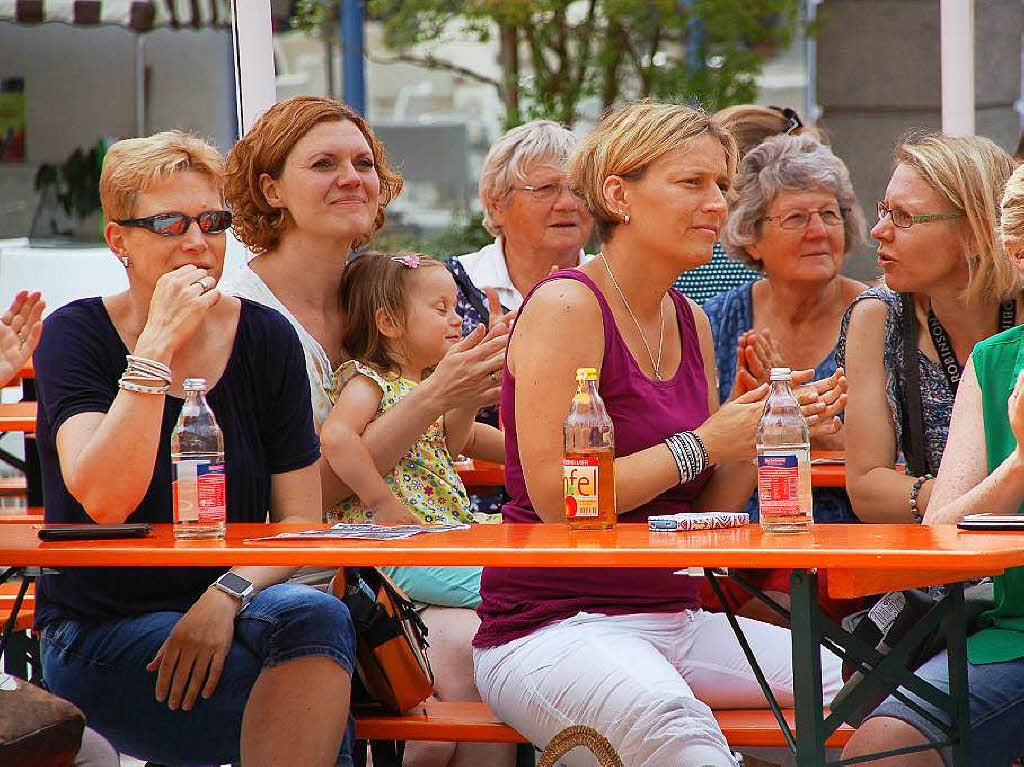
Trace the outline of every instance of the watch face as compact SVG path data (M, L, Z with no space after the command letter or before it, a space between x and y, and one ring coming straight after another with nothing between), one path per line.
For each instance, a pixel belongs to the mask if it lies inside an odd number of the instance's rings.
M218 580L220 584L241 596L252 584L246 579L230 571L223 574Z

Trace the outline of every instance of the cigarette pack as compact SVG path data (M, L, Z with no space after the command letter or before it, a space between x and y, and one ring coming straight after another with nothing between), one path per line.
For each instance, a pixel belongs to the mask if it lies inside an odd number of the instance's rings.
M749 517L748 513L730 512L685 512L681 513L650 516L648 520L650 531L684 531L714 529L719 529L742 526L749 523Z

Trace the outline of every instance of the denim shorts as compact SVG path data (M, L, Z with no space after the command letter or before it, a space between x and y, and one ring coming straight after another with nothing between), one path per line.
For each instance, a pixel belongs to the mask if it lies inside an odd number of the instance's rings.
M968 678L970 725L970 764L988 767L1009 767L1024 751L1024 658L1008 662L985 664L968 664ZM933 723L895 698L889 697L869 717L891 717L905 722L919 731L932 741L943 740L942 733ZM949 692L947 652L943 652L928 661L916 671L916 675L941 690ZM905 694L946 725L950 723L950 716L903 689ZM946 765L952 765L952 750L948 747L940 750Z
M60 620L47 623L41 635L43 675L50 689L81 707L90 726L105 736L118 751L142 760L174 765L239 763L242 714L251 690L262 669L299 658L315 656L334 659L351 675L355 659L355 635L348 609L339 599L311 588L292 584L277 584L258 593L235 620L235 634L220 679L210 700L199 697L190 711L172 710L155 699L156 674L145 669L183 613L160 612L98 622ZM355 722L350 715L337 765L350 767Z

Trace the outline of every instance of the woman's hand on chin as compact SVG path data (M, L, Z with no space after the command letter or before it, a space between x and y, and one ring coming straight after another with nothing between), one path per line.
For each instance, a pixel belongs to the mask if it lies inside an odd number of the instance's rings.
M147 320L136 347L136 353L166 363L179 348L193 336L209 310L219 302L221 295L216 286L216 279L206 271L189 263L159 277L151 299Z

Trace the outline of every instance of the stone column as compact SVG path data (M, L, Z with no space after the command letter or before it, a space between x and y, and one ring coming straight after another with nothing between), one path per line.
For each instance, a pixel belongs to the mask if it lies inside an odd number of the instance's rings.
M820 110L819 125L829 133L834 151L849 165L857 196L872 222L875 201L882 199L891 171L891 152L899 137L911 129L941 130L941 82L939 0L824 0L817 8L819 27L816 50L817 99ZM975 58L976 130L1012 153L1018 140L1020 121L1014 105L1020 95L1022 10L1021 0L975 0ZM844 271L863 280L876 274L873 248L849 260Z

